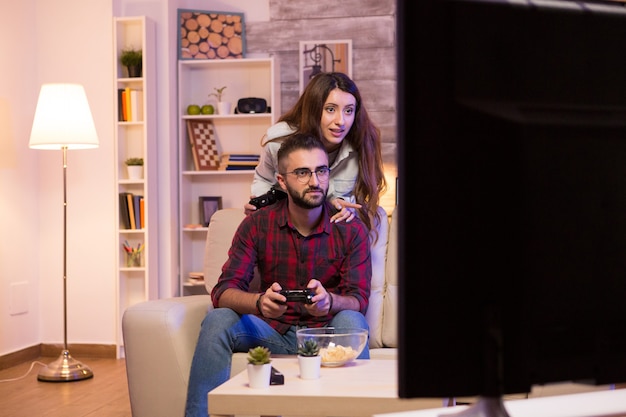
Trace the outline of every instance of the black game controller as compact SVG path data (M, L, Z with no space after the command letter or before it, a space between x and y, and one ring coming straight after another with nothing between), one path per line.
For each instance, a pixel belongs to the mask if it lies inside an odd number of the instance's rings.
M258 209L272 204L287 197L287 195L284 191L274 188L266 193L260 196L252 198L249 202L249 204L254 205Z
M294 290L280 290L280 294L286 297L286 302L302 302L308 304L312 304L312 297L316 294L312 290L308 289L298 289Z

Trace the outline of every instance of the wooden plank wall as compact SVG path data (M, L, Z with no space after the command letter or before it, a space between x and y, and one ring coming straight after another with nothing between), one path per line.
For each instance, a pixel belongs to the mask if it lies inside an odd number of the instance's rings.
M281 91L282 113L295 104L299 94L299 41L322 39L328 40L351 39L353 51L353 78L360 90L369 114L381 130L388 190L382 198L382 205L390 213L395 205L395 179L397 175L396 152L396 92L397 88L396 67L396 35L395 31L396 11L396 0L345 0L340 2L327 0L270 0L270 22L246 22L246 53L271 53L279 59L281 71Z

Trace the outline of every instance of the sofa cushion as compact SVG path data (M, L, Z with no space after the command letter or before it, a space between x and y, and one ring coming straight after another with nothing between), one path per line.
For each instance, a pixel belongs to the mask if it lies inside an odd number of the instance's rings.
M397 330L398 324L397 308L398 292L398 273L397 268L398 250L398 242L397 235L398 231L397 206L392 213L387 248L385 270L386 280L384 294L384 303L382 319L382 343L384 347L390 347L397 348L398 344Z
M377 240L370 245L372 269L371 288L368 310L366 314L366 318L369 326L369 348L378 348L383 346L383 316L385 285L385 267L387 252L387 246L389 226L387 214L383 208L379 207L378 212L382 221L379 227Z
M228 258L228 251L232 243L232 239L240 223L245 217L245 211L241 208L227 208L216 211L211 217L206 240L204 256L204 279L206 290L210 294L213 287L217 282L224 264Z

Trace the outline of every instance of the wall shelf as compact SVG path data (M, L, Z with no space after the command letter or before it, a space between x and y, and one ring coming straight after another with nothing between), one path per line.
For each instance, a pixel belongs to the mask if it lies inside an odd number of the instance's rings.
M277 120L280 109L280 85L278 64L274 57L267 58L216 60L178 60L178 116L179 184L179 251L180 295L203 293L204 286L188 283L189 273L203 271L203 259L207 228L187 226L200 223L199 197L204 196L222 197L222 208L242 208L249 199L254 170L235 171L217 170L195 170L187 128L187 120L211 121L214 125L217 149L220 156L224 153L261 153L261 140L267 129ZM190 104L216 104L215 98L209 96L213 89L226 85L224 100L232 102L233 114L224 115L187 115L186 110ZM256 97L266 99L270 113L234 114L234 109L239 98Z

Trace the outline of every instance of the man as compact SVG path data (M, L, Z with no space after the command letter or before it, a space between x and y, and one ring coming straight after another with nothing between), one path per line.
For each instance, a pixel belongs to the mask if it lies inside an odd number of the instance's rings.
M238 228L218 282L211 292L214 309L208 313L203 322L191 367L186 408L186 417L205 417L207 413L207 393L229 379L233 352L247 352L250 348L261 345L269 348L272 354L297 354L296 331L299 327L319 327L323 326L368 328L365 317L370 293L371 266L368 231L358 218L351 222L330 223L330 219L335 210L326 200L329 179L328 156L322 143L314 137L296 133L284 141L277 155L279 171L277 178L279 185L288 194L288 198L256 211L245 217ZM311 303L287 302L279 290L308 288L314 292ZM256 265L261 276L261 293L248 292ZM367 347L358 358L369 359L369 351Z

